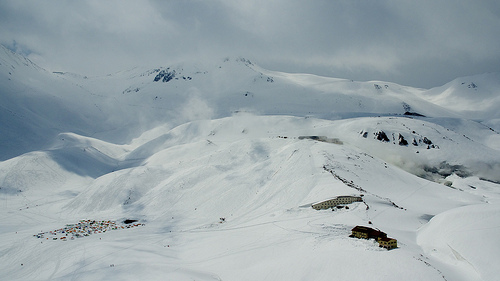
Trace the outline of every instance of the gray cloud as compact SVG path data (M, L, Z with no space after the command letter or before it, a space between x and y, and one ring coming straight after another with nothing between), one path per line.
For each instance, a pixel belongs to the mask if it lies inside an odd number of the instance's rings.
M429 87L441 85L456 77L500 70L500 3L496 1L472 1L454 0L432 1L335 1L319 0L311 1L277 0L273 1L221 0L195 1L16 1L0 1L0 43L26 55L43 67L53 71L70 71L88 75L100 75L139 65L164 65L188 59L200 60L230 56L244 56L269 69L296 72L305 72L357 80L384 80L417 87Z

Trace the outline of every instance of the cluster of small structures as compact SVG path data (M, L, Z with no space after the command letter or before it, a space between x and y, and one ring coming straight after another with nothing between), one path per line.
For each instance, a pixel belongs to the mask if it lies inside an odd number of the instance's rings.
M393 238L388 238L386 233L382 232L382 231L363 226L357 226L352 229L352 234L348 237L353 237L366 239L370 239L372 238L376 240L379 244L379 246L388 250L392 249L397 248L397 240Z
M118 224L114 221L81 220L76 224L68 224L63 228L58 229L51 231L45 232L41 232L33 236L40 239L53 240L58 240L67 241L68 239L73 240L76 238L80 238L92 235L93 234L104 233L108 231L115 230L127 229L140 226L146 225L141 223L136 223L136 220L125 220L123 225Z

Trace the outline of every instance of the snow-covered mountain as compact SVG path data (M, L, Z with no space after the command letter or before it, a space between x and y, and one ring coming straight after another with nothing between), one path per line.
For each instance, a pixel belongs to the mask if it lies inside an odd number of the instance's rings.
M361 82L302 74L292 74L266 70L243 58L229 58L209 63L189 63L160 67L138 68L102 77L89 77L61 72L51 73L2 47L0 51L0 144L0 238L0 276L6 280L111 280L304 280L333 279L408 280L495 280L500 271L489 264L500 261L498 236L500 232L500 138L497 131L498 73L458 79L434 90L416 89L382 81ZM382 250L375 241L350 238L351 230L356 224L377 228L398 240L398 248L390 251ZM342 195L362 196L363 201L333 210L314 210L310 204ZM86 228L87 220L101 225L99 230L75 239L74 227ZM119 230L103 227L109 220L117 223ZM125 220L139 222L139 227L131 227Z
M470 119L481 120L485 120L500 119L500 113L498 109L500 98L497 91L500 87L500 73L488 73L484 74L467 77L458 78L442 86L418 93L419 95L429 101L459 114L463 117Z

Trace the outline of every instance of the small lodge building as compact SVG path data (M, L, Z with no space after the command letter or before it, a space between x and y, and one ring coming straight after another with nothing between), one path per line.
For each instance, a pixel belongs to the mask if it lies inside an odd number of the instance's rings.
M316 209L316 210L333 208L334 207L339 205L343 205L350 204L354 202L363 202L362 197L358 196L337 196L337 197L327 200L312 204L312 208Z
M387 238L387 234L379 230L376 230L369 227L361 226L357 226L352 229L352 232L351 237L361 238L365 239L369 239L372 238L377 240L379 238Z
M397 240L393 238L380 238L378 239L379 247L382 247L388 250L395 248L397 248Z
M373 238L374 239L379 243L379 247L381 247L389 250L395 248L397 248L397 240L393 238L388 238L386 233L382 232L382 231L363 226L357 226L352 229L352 234L349 236L358 238L369 239Z

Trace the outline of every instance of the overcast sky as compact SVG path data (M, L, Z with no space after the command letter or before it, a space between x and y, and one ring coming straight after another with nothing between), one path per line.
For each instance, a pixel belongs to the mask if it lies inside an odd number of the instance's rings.
M200 60L230 56L242 56L267 69L291 72L301 72L357 80L382 80L410 86L428 88L444 84L457 77L489 72L500 72L500 1L462 0L405 1L401 0L336 1L332 0L257 0L141 1L137 0L49 1L0 0L0 43L14 51L21 53L49 71L69 71L91 76L107 74L137 66L166 66L187 59Z

